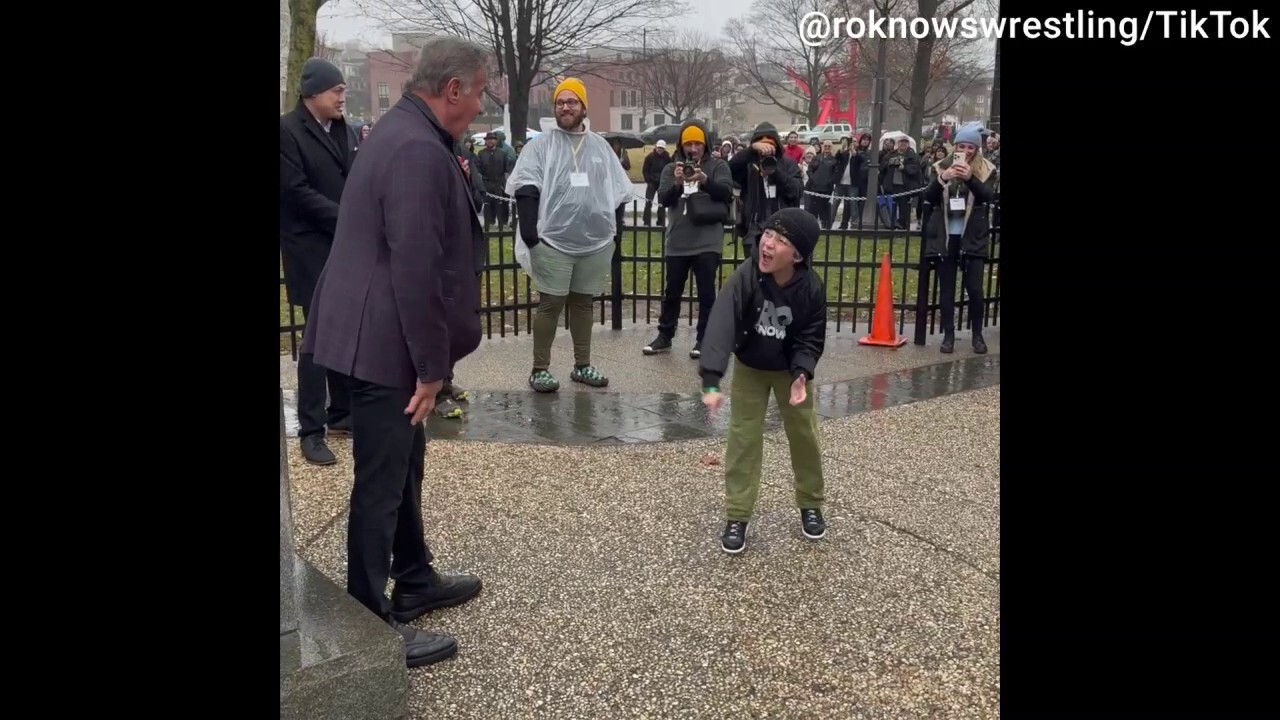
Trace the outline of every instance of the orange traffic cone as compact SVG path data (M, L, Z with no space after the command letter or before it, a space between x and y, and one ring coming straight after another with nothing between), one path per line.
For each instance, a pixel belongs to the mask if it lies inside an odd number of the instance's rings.
M881 274L876 303L873 313L872 332L870 336L866 336L859 339L859 344L897 348L907 343L906 337L897 337L894 325L894 318L892 276L890 264L890 255L885 253L882 260L881 269Z

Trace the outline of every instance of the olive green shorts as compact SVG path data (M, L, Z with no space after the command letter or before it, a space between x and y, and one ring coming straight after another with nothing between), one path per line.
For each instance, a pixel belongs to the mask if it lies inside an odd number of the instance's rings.
M554 296L566 296L571 292L595 296L604 292L609 282L614 243L610 244L590 255L574 256L563 253L542 241L530 249L530 276L538 293Z

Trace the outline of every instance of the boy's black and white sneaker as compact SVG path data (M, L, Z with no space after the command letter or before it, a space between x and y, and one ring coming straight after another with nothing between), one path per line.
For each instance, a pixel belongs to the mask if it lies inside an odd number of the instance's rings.
M806 509L801 511L802 532L807 538L815 540L825 537L826 527L821 511L816 509Z
M745 548L745 537L747 526L747 522L741 521L731 521L726 524L725 530L722 535L722 548L726 553L735 554L742 552Z
M692 348L689 353L690 358L695 359L700 358L701 354L701 341L697 341Z
M672 347L671 340L659 334L653 341L642 349L643 354L648 355L652 355L670 351Z

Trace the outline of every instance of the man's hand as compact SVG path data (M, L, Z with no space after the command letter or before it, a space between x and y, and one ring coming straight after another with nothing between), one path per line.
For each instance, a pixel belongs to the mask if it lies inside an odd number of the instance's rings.
M689 181L700 183L705 182L709 177L699 168L692 177L686 179Z
M436 397L443 385L443 379L431 383L425 384L419 381L414 394L404 411L406 415L411 415L411 425L416 425L422 422L429 413L434 409L436 402Z
M713 416L717 413L724 403L724 394L718 391L712 391L703 393L703 402Z
M793 383L791 387L790 402L791 406L798 406L805 402L807 396L807 392L806 388L807 382L805 375L800 375Z
M674 176L675 180L684 182L685 178L683 170L683 164L676 163L674 169Z
M465 176L470 180L470 174L469 161L463 158L459 158L460 164Z
M770 156L774 155L774 146L770 143L762 141L758 141L751 144L751 148L761 155Z

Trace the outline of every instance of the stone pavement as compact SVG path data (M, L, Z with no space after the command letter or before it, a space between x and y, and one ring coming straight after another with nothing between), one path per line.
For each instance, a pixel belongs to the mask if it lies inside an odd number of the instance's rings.
M717 438L631 445L566 446L442 440L429 444L424 508L428 537L440 569L481 574L486 590L469 604L427 615L415 624L455 634L462 650L446 664L410 671L410 715L417 718L840 718L998 718L999 684L999 385L822 422L829 530L824 541L807 542L799 532L785 435L775 430L766 436L763 485L744 555L728 557L717 546L722 523L722 466L704 462L723 455L724 440ZM293 442L289 443L298 552L341 586L345 580L346 508L352 482L349 439L331 442L341 463L325 469L306 466Z

